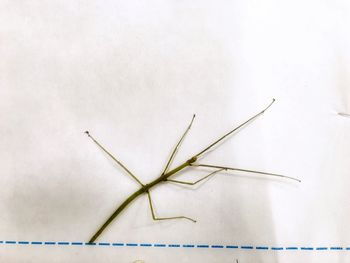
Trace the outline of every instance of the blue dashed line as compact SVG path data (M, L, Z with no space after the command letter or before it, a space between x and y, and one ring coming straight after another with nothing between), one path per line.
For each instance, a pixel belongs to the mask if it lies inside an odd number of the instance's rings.
M198 248L209 248L209 245L197 245Z
M302 247L299 249L304 250L314 250L314 248L312 247Z
M72 242L71 245L83 245L83 242Z
M334 250L343 250L343 248L341 247L332 247L329 249Z
M283 247L271 247L272 250L283 250Z
M124 243L113 243L112 246L124 246Z
M196 246L189 244L185 244L181 247L190 248L192 248Z
M265 246L257 246L256 249L259 250L268 250L269 248Z
M134 243L127 243L126 246L138 246L138 244Z
M180 247L180 245L178 244L170 244L167 246L172 247Z
M166 247L166 245L164 244L154 244L154 247Z
M140 246L145 247L151 247L153 245L151 244L147 244L149 243L145 244L140 244Z
M110 243L106 243L102 242L103 243L98 243L99 246L110 246Z
M253 249L253 246L241 246L241 249Z
M220 245L213 245L210 247L215 248L224 248L224 246Z
M227 244L226 248L234 249L238 249L239 247L238 246L228 245Z
M158 247L181 248L179 247L188 248L201 248L222 249L226 248L227 249L258 250L268 250L279 251L288 250L319 251L330 250L334 251L345 250L350 251L350 247L335 246L329 247L299 247L295 246L285 247L271 246L273 247L263 246L252 246L244 245L246 246L230 245L223 245L195 244L164 244L154 243L156 244L148 243L117 243L101 242L97 243L83 242L77 242L57 241L59 242L51 241L24 241L7 240L3 241L0 241L0 244L7 244L30 245L60 245L67 246L71 245L86 246L103 246L136 247Z
M58 245L68 245L71 243L69 242L57 242Z

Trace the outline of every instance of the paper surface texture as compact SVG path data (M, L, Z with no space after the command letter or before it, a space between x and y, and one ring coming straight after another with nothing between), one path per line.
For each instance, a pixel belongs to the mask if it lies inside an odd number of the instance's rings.
M0 262L237 262L346 262L350 262L350 207L348 193L350 182L350 102L349 1L226 1L0 1L0 186ZM142 195L131 204L106 228L93 245L86 245L90 238L124 200L139 188L138 184L83 133L87 130L145 184L159 177L172 151L195 113L193 126L179 149L171 168L180 164L230 130L266 107L275 98L276 102L262 115L232 135L198 162L274 173L299 178L301 183L290 180L243 172L222 172L194 186L163 183L151 189L155 214L160 217L185 216L197 219L196 224L184 219L153 222L147 195ZM175 176L176 180L197 181L212 169L189 168Z

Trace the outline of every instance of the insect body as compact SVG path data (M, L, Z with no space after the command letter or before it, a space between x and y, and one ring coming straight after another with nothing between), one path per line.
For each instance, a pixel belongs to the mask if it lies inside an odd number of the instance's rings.
M122 163L107 150L87 131L85 132L94 142L129 174L140 186L139 190L130 195L114 212L92 237L89 241L89 243L94 242L111 222L132 202L138 197L143 194L147 194L152 215L153 220L186 219L193 222L197 220L185 216L163 217L156 217L154 212L150 189L163 182L169 182L190 185L194 185L220 172L229 170L259 174L284 178L294 180L300 182L300 180L298 179L278 174L268 173L259 171L222 166L207 164L201 164L197 163L199 158L216 145L230 135L262 114L276 101L274 100L263 110L227 133L196 154L180 165L175 168L170 169L171 164L180 146L191 127L195 117L193 114L192 120L175 147L161 175L156 179L148 184L144 184ZM213 170L212 172L200 179L194 182L187 182L170 179L170 177L189 167L205 167Z

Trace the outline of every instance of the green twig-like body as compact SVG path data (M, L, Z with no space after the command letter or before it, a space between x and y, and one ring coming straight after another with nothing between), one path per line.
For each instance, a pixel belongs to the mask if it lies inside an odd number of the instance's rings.
M141 188L129 196L115 211L101 227L96 233L90 240L89 243L90 243L94 242L97 238L110 223L133 201L138 197L143 194L148 192L151 188L157 185L162 182L167 181L167 177L168 178L178 172L191 165L195 160L196 159L190 159L181 165L172 170L165 174L162 174L161 176L150 183L142 186Z
M197 164L196 161L204 154L227 137L262 114L276 101L274 100L263 110L238 126L228 132L182 164L169 171L168 170L182 142L192 125L195 115L193 117L188 127L178 142L169 159L161 175L149 184L144 184L123 164L109 152L96 140L92 137L88 131L86 133L90 138L122 168L141 186L139 190L130 195L114 212L92 237L89 241L89 243L94 242L111 222L132 202L138 197L143 194L147 194L153 219L156 220L181 219L187 219L193 222L197 222L189 217L181 216L162 218L156 217L154 212L150 193L150 189L163 182L168 182L192 185L198 183L211 176L224 170L231 170L272 176L295 180L299 182L301 180L290 177L277 174L263 172L252 170L229 167L225 166L202 164ZM189 166L194 167L205 167L209 169L216 169L214 171L196 182L186 182L169 179L168 178L176 174Z

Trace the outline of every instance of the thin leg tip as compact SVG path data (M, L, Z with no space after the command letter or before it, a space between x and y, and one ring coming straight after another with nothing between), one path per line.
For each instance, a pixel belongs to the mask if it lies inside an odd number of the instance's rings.
M290 177L288 178L298 182L299 183L301 183L301 180L296 178Z
M90 131L87 131L83 132L90 138L92 138L92 137L89 132Z
M197 222L198 221L191 218L187 218L190 220L194 223L195 223Z
M273 105L276 100L277 99L273 98L271 103L262 111L261 110L260 114L265 112L267 110Z

